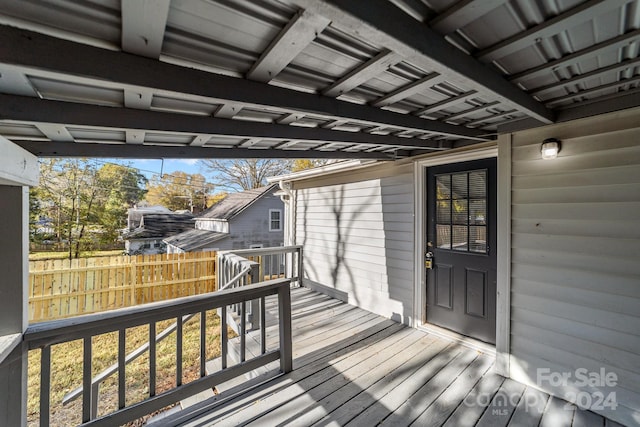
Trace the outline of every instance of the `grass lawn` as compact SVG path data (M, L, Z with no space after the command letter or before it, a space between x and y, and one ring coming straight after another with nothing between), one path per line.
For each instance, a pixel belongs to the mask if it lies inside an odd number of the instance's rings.
M51 426L77 425L81 423L82 401L81 397L63 407L62 400L65 395L82 384L83 355L82 340L77 340L52 346L51 391ZM199 368L200 316L196 315L183 325L183 383L191 382L199 377ZM157 394L176 386L176 335L175 331L157 345L157 369L156 392ZM126 383L126 400L127 406L140 401L149 396L149 358L148 352L125 367ZM93 347L92 368L94 376L117 361L118 339L117 331L101 335L93 338ZM29 354L28 387L28 426L37 426L39 421L40 350L31 350ZM97 415L102 416L117 409L118 401L117 385L118 377L117 372L101 385ZM220 321L214 310L207 312L206 321L206 355L208 361L220 355ZM126 329L126 352L128 353L148 341L149 329L147 325ZM175 318L156 323L156 334L160 332L173 323ZM140 421L129 424L133 426L142 425Z
M34 252L29 254L29 260L34 261L50 259L63 259L68 258L68 250L63 252ZM122 255L124 249L116 249L118 250L102 251L82 251L79 256L83 258L89 257L112 256Z

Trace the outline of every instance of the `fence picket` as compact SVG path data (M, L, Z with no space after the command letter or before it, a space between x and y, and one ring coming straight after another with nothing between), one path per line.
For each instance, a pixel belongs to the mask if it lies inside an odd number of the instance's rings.
M215 269L216 252L205 252L168 255L164 254L152 255L99 257L74 260L30 261L29 294L29 322L36 322L98 312L110 309L129 307L134 305L213 291L217 289Z

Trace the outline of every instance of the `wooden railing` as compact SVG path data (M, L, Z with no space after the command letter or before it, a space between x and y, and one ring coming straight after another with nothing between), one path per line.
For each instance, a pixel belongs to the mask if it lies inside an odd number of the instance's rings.
M284 373L291 371L292 363L290 279L283 278L253 284L245 287L223 290L212 294L184 297L169 301L153 303L135 307L47 322L31 325L23 336L28 350L41 348L40 407L40 426L49 426L50 414L51 358L53 345L74 340L83 340L82 421L84 425L106 426L119 425L131 421L192 395L249 372L274 361L280 360L280 370ZM199 370L201 377L187 384L182 384L183 361L181 340L177 340L175 360L176 387L156 395L157 360L156 349L156 322L175 318L177 325L177 336L181 338L184 316L200 313L201 318L206 318L207 311L221 309L221 370L207 375L205 368L205 348L206 324L201 321ZM227 306L239 305L244 313L247 301L260 300L263 307L265 297L276 294L278 301L279 345L278 349L267 349L265 341L262 342L262 353L258 356L247 360L244 352L240 363L229 367L227 362L228 342L226 317ZM98 418L92 404L92 338L108 332L118 332L118 410ZM126 329L148 324L149 336L149 393L147 398L141 402L127 406L125 401L126 355ZM241 329L246 331L245 316L241 316ZM262 338L267 337L262 323ZM243 333L241 340L246 340Z
M216 291L216 252L194 252L192 253L84 258L69 260L30 261L29 266L29 322L37 322L51 320L133 306L146 303Z

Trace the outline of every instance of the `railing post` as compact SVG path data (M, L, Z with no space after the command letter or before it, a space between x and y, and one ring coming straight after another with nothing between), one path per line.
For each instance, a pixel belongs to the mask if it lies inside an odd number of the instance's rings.
M250 312L249 319L252 327L248 330L256 330L260 328L261 311L260 302L259 300L252 300L250 303ZM254 284L262 281L259 275L260 273L260 263L251 262L251 270L249 274L250 275L251 283Z
M304 274L303 265L303 248L304 247L300 246L297 251L297 267L298 287L302 287L303 285L303 278Z
M290 285L280 287L278 294L279 316L280 357L280 368L282 373L287 373L292 371L292 332L291 309L291 304Z

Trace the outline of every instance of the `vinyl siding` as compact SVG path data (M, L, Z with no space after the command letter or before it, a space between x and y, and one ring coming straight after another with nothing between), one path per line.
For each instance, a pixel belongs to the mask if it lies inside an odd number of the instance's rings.
M269 231L269 209L276 209L282 211L282 225L284 225L284 205L279 196L275 196L271 193L264 196L259 199L241 213L229 220L228 227L230 236L215 243L216 247L221 250L236 249L247 249L252 245L262 244L264 248L268 247L281 246L284 241L284 231Z
M413 282L414 264L413 260L414 230L414 178L411 165L387 167L382 171L369 172L377 178L357 172L312 180L296 191L296 244L303 245L306 283L311 286L319 286L335 291L351 303L378 314L409 324L413 316Z
M513 135L512 157L511 371L513 379L536 385L538 368L550 368L551 372L572 373L568 386L556 388L546 382L538 385L547 391L569 400L583 390L591 397L597 389L575 384L575 370L581 367L596 373L602 368L617 375L617 388L600 388L605 395L614 390L618 407L615 411L608 408L594 410L626 425L640 425L640 128L625 129L592 135L580 135L580 125L576 122L574 134L565 127L560 156L553 160L540 160L540 135L532 131Z

